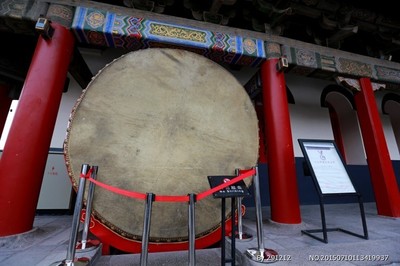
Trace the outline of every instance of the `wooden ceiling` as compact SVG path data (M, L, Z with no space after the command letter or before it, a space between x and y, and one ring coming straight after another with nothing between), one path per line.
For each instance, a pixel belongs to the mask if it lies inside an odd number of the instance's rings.
M238 28L267 33L328 47L377 58L400 62L400 21L394 1L387 0L375 1L351 0L116 0L99 0L99 2L179 17L202 21Z
M201 21L288 38L325 47L329 47L353 53L400 63L400 18L394 5L397 1L385 0L376 1L354 0L100 0L94 1L90 3L99 4L103 3L130 9L143 10L170 16ZM0 51L0 81L15 84L17 95L21 88L37 40L34 34L26 35L7 31L9 24L13 25L21 31L32 31L34 21L24 19L27 24L20 23L21 20L0 16L0 29L3 41ZM77 4L80 0L50 0L64 4ZM15 0L23 2L25 6L37 2L32 0Z

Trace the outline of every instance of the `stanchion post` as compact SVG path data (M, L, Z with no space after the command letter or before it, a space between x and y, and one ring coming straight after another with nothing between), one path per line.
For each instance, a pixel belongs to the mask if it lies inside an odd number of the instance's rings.
M277 258L278 253L271 249L265 249L264 243L264 239L262 227L262 212L260 192L258 167L255 167L255 176L253 177L254 193L255 204L256 212L256 220L257 238L258 248L251 248L246 251L246 255L253 260L258 262L265 263L269 263L274 262Z
M231 197L231 265L236 265L235 258L236 260L236 255L235 257L236 251L235 241L236 235L236 230L235 211L235 203L236 205L235 197Z
M235 231L235 237L239 240L244 240L249 241L252 239L252 235L248 234L243 232L243 228L242 215L243 217L242 208L242 201L243 197L238 197L236 198L237 208L238 222L237 226L238 230L238 232L237 236ZM239 176L241 170L237 169L235 171L236 176Z
M255 168L256 173L253 182L254 180L254 194L255 198L256 216L257 239L258 247L260 253L263 254L264 246L264 242L262 226L262 209L260 193L259 184L259 180L258 167Z
M225 246L226 246L225 237L226 232L225 229L225 198L221 198L221 266L224 265L225 265L226 255L225 256L226 251Z
M77 236L79 228L81 211L82 210L82 206L84 195L86 180L85 176L86 176L89 170L90 166L87 164L83 164L81 168L81 173L75 206L73 216L71 232L70 239L67 251L66 259L64 265L70 266L74 266L75 251L77 240Z
M242 222L242 207L241 209L242 201L242 197L238 197L236 203L237 201L238 224L238 239L243 239L243 235Z
M152 193L147 193L145 208L144 213L144 222L143 226L142 243L142 249L140 259L140 265L142 266L147 266L148 252L149 237L150 229L151 217L152 207L152 203L155 199L155 195Z
M192 193L188 195L189 197L188 218L188 227L189 247L189 261L188 265L190 266L194 266L196 265L195 244L195 209L196 195Z
M83 229L81 243L81 249L84 250L86 249L87 241L89 230L90 221L92 208L92 203L95 185L94 183L90 182L88 191L86 207L84 226ZM92 178L96 180L97 178L98 166L92 166L91 178Z

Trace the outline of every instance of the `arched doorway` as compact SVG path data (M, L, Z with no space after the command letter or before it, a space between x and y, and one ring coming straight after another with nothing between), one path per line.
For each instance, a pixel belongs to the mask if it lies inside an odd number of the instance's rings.
M400 95L392 93L387 93L389 94L385 94L382 100L382 104L381 108L383 113L389 116L393 131L398 150L399 150L400 153Z
M352 93L347 89L341 86L335 85L329 85L323 89L321 96L321 106L329 108L329 112L335 141L341 153L347 164L358 165L366 165L365 154L357 116Z

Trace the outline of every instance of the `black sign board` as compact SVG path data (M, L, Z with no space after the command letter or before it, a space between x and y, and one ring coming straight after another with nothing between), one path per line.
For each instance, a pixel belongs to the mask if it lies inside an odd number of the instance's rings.
M250 194L243 180L241 180L225 188L213 193L213 197L216 198L220 198L241 197L245 197L250 196ZM232 179L236 177L237 176L208 176L208 180L211 188L214 188L224 183L228 182Z
M314 181L314 183L319 193L322 229L316 229L302 230L302 233L323 242L328 243L327 231L340 231L355 236L366 239L368 239L368 234L363 204L361 199L361 195L357 192L347 172L344 161L338 150L336 145L333 140L298 139L302 152L303 152L307 167ZM356 196L358 199L364 235L362 235L340 228L327 228L326 224L324 207L323 206L323 200L325 196L341 196ZM323 238L319 237L314 233L322 233Z

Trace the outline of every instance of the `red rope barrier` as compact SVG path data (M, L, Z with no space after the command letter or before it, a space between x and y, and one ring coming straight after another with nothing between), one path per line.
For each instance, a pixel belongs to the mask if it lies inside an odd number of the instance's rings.
M146 194L122 189L114 187L96 180L91 177L92 169L91 167L89 171L86 175L81 173L80 177L87 179L91 182L105 189L115 193L121 195L131 198L146 200ZM208 196L237 182L244 179L254 175L256 172L254 168L249 170L242 170L241 174L227 182L219 185L213 188L200 193L195 197L198 201ZM187 195L183 196L155 195L155 201L168 202L188 202L189 198Z
M155 201L168 202L188 202L189 200L189 196L178 196L160 195L156 195L155 197Z
M88 180L101 187L105 189L120 195L127 196L125 197L140 199L145 200L146 198L146 194L142 193L135 192L122 189L111 186L98 181L90 177L89 176Z
M92 167L91 169L90 167L89 170L86 174L86 175L82 173L80 173L80 178L83 178L88 179L91 175L93 171Z

